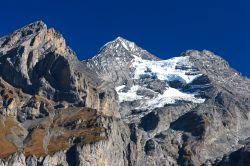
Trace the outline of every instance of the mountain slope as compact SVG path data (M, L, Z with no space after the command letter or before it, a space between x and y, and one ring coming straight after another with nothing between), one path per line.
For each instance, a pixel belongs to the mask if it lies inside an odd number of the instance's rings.
M67 164L67 150L78 145L83 145L88 144L106 139L108 132L106 128L110 128L109 121L114 121L116 116L120 116L114 110L117 105L115 101L115 90L105 88L107 85L77 59L73 51L67 46L61 34L53 29L47 29L47 26L42 22L38 21L22 28L5 37L1 38L0 56L1 110L0 108L1 127L0 144L1 146L0 157L3 158L9 157L10 160L2 161L2 165L6 165L17 162L25 164L25 158L27 164L36 163L50 164L50 160L55 160L55 165L62 163ZM101 98L102 94L107 94L107 97ZM37 161L40 156L43 160ZM51 158L52 153L54 157Z
M114 84L119 97L120 106L119 110L124 121L133 126L132 130L136 130L139 138L135 144L137 147L145 146L141 150L141 156L136 156L132 159L139 161L134 165L140 165L147 152L147 146L150 141L151 150L150 155L146 157L149 165L161 165L161 161L167 161L167 165L176 164L180 165L185 164L199 165L202 163L213 163L215 159L223 156L223 154L233 151L242 146L237 141L247 139L249 135L248 123L249 113L249 99L250 95L249 90L250 83L248 79L244 78L237 72L229 67L228 63L224 60L211 52L205 50L200 52L193 50L183 53L181 57L177 57L167 60L162 60L153 57L144 57L118 42L113 47L106 49L104 53L101 51L98 55L87 62L92 70L98 72L98 68L102 68L101 77L106 78ZM98 59L106 59L107 55L112 55L112 59L104 63ZM157 156L158 153L170 155L166 157L162 156ZM124 39L128 45L133 45L133 43ZM135 45L134 50L142 48ZM124 60L123 55L130 58ZM113 51L119 52L119 54L113 53ZM111 77L109 74L115 71ZM169 150L165 147L173 147ZM95 64L94 67L89 64ZM133 149L138 152L139 149ZM115 67L119 67L117 71ZM126 73L125 78L123 73Z
M241 76L238 72L231 68L225 60L211 52L190 50L177 57L166 60L161 59L143 49L134 43L120 37L104 45L95 57L82 62L78 60L75 54L67 45L62 35L53 28L48 29L43 22L39 21L30 24L0 39L0 165L121 165L235 165L233 164L243 165L250 161L246 158L248 150L248 140L250 133L249 113L250 109L250 80Z
M188 102L201 103L205 100L200 97L199 94L202 88L207 88L205 84L201 86L197 85L194 89L190 87L191 83L196 81L197 82L205 77L197 69L193 64L189 62L189 56L178 57L167 60L161 60L159 59L137 46L132 42L126 40L119 37L115 40L106 44L104 47L104 51L102 51L95 57L87 61L87 65L104 79L106 78L113 83L119 96L119 100L124 109L120 111L123 117L132 116L129 110L140 112L147 110L152 110L159 107L162 107L167 104L173 104L178 101L184 101ZM125 108L123 107L128 107L133 104L133 108Z

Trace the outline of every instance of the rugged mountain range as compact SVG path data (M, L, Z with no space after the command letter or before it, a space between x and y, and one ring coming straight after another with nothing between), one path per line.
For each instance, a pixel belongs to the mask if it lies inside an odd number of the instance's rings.
M39 21L30 24L0 39L0 159L0 166L39 165L53 166L60 165L101 165L127 166L162 165L250 165L250 147L250 80L241 76L238 72L231 68L225 60L211 52L190 50L175 58L163 60L141 48L134 43L120 37L104 45L96 56L84 61L79 61L76 55L67 45L62 35L53 28L48 29L43 22Z

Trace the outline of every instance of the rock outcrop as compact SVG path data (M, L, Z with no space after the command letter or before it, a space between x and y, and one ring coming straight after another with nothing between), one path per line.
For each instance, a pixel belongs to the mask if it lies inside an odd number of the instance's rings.
M176 165L249 165L250 109L250 80L241 76L238 72L231 68L225 60L211 52L190 50L177 57L167 60L162 60L141 48L134 43L120 37L102 47L99 53L91 59L79 62L76 55L67 45L62 35L53 28L48 29L44 22L38 21L24 27L0 39L0 166L22 165L27 166L39 165L50 166L61 165L65 166L84 165L95 166L112 165L117 166Z

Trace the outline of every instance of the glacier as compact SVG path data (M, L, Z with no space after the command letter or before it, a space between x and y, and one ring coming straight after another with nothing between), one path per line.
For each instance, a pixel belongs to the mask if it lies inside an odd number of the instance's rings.
M193 68L193 64L189 61L189 57L186 56L176 57L166 60L146 60L133 54L134 58L130 67L134 80L142 80L146 78L157 79L163 81L165 81L166 85L166 90L162 94L154 91L146 87L138 85L134 85L128 90L123 90L128 87L125 85L117 86L116 89L120 103L125 102L140 101L138 106L134 109L149 110L154 110L152 109L163 107L168 104L173 104L179 101L182 101L196 103L201 103L205 102L205 99L197 97L196 98L197 92L192 93L183 91L179 88L174 88L169 86L168 83L172 81L178 81L184 84L189 84L197 78L202 76L202 74L198 72ZM145 96L137 94L137 90L146 90L150 91L155 95L151 98Z

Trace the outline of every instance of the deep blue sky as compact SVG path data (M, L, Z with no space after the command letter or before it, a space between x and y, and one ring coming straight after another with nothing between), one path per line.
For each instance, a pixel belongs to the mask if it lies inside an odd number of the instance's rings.
M77 54L80 59L86 59L91 57L97 53L102 45L118 36L131 40L152 53L164 59L179 55L182 52L188 49L208 49L228 60L230 64L244 75L250 77L250 50L250 0L235 0L6 0L1 2L0 11L0 36L5 35L27 24L36 20L42 20L50 27L54 27L63 34L68 44Z

